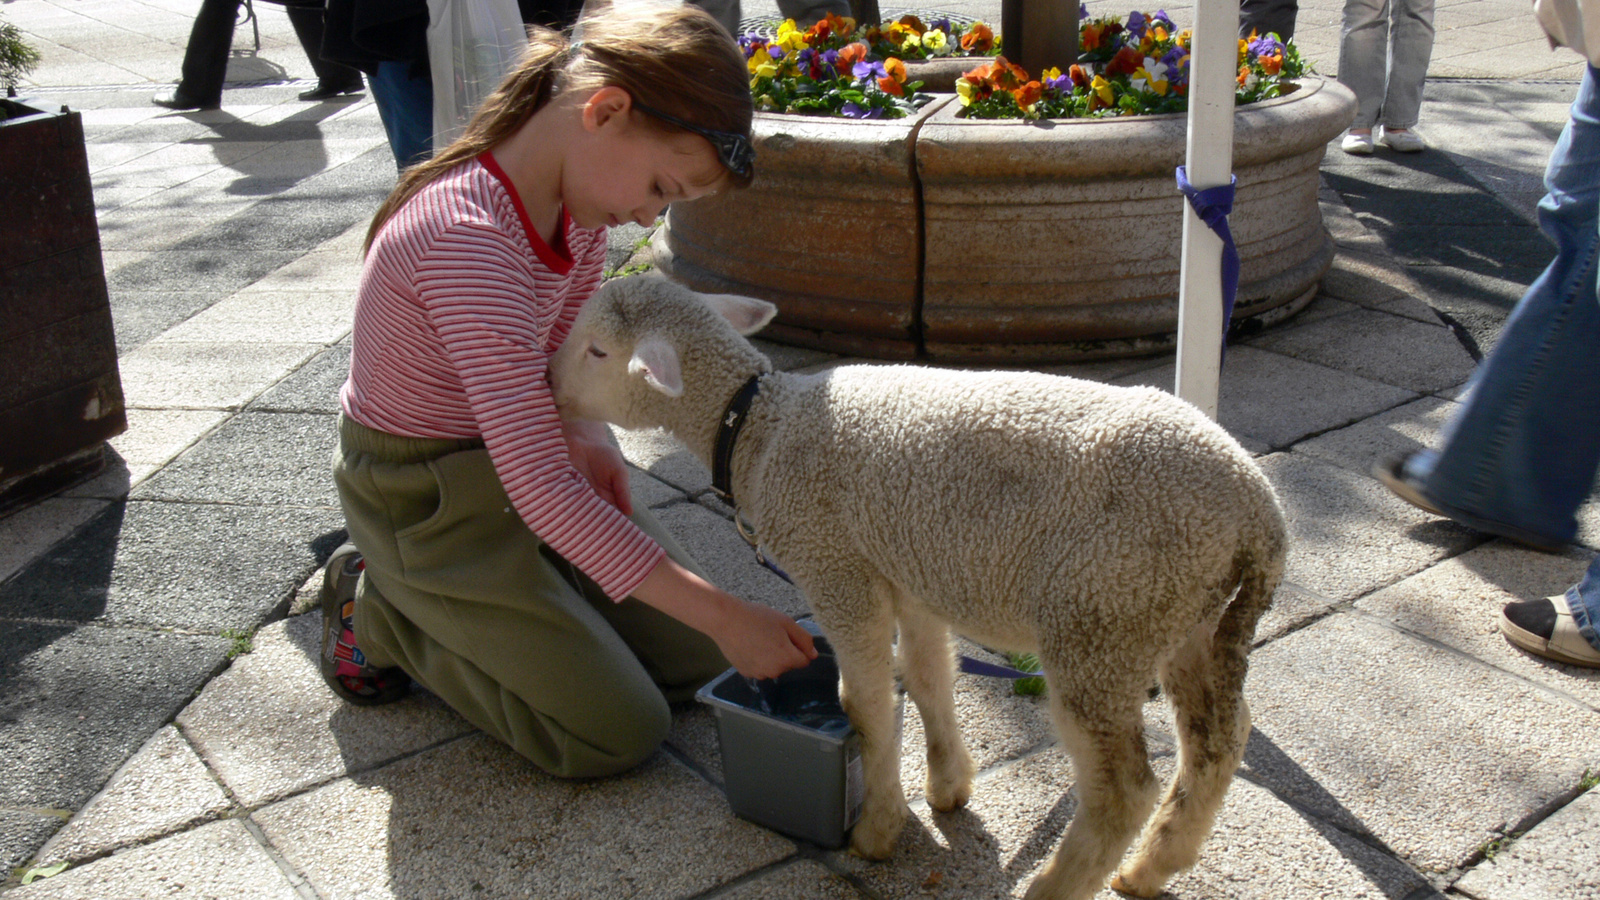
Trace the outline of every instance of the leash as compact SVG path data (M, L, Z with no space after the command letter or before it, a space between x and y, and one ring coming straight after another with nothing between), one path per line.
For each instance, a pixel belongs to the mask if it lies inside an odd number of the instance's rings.
M735 444L748 415L750 405L760 390L760 381L769 372L759 372L748 379L730 400L719 423L713 454L713 491L732 508L736 530L752 549L761 564L789 584L794 585L794 580L764 553L755 530L740 514L731 489L731 461ZM1041 677L1041 672L1026 672L962 655L958 658L960 672L981 676L1015 680Z

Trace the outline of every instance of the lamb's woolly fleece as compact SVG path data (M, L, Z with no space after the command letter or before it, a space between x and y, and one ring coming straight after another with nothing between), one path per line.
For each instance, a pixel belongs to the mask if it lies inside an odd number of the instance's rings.
M763 378L732 460L732 487L740 509L780 565L795 578L839 653L849 689L851 630L871 632L892 608L904 635L907 617L926 612L990 647L1039 652L1053 696L1071 704L1063 712L1088 730L1126 720L1164 664L1202 635L1222 694L1236 693L1254 626L1282 575L1285 528L1273 491L1258 467L1236 441L1192 406L1156 389L1118 387L1038 373L950 371L916 366L848 365L815 374L770 373ZM609 283L589 301L552 368L559 402L577 413L631 427L664 426L709 465L719 416L744 380L771 366L702 296L657 278L633 278ZM634 353L677 358L683 393L675 397L645 382L654 364ZM764 324L771 311L734 304L747 332ZM1228 716L1244 716L1242 696L1220 698ZM1050 887L1039 896L1079 896Z

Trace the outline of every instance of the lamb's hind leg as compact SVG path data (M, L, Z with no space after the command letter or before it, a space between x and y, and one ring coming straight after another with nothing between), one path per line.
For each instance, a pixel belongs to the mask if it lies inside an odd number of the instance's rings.
M1201 627L1160 671L1161 683L1174 708L1179 748L1176 771L1156 812L1146 828L1135 855L1112 883L1118 890L1141 897L1156 897L1174 873L1194 865L1243 755L1250 728L1249 715L1242 692L1244 660L1219 662L1214 654L1212 629Z
M953 695L955 666L948 625L913 601L902 601L899 607L900 641L903 679L908 692L917 705L926 731L928 772L926 790L929 805L940 811L951 811L964 806L970 797L975 766L962 740L956 715Z
M874 590L863 584L838 596L851 598L843 603L829 602L837 598L812 597L812 605L836 653L841 675L840 696L844 708L861 739L864 788L862 815L852 831L851 849L867 859L884 859L891 853L909 811L899 776L899 735L896 722L893 671L894 615L884 588Z
M1030 887L1025 900L1085 900L1098 892L1148 817L1160 789L1149 763L1140 713L1145 687L1136 680L1111 687L1112 679L1064 679L1055 675L1066 670L1046 659L1045 666L1052 706L1063 743L1071 759L1079 806L1056 854Z

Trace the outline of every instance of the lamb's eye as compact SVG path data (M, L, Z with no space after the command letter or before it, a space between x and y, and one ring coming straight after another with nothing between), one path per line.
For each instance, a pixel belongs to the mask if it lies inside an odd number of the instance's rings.
M587 352L596 359L602 359L607 358L608 354L595 345L588 345Z

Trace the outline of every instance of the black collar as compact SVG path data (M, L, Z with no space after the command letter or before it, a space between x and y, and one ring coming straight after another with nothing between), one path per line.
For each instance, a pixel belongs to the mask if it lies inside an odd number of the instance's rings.
M750 405L760 391L760 381L768 372L759 372L749 378L735 394L728 404L719 423L713 455L713 488L722 500L730 504L734 504L731 485L731 462L735 443L747 417Z

